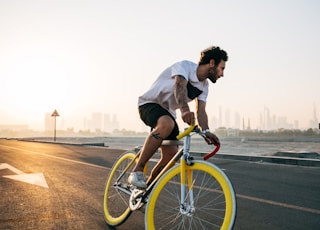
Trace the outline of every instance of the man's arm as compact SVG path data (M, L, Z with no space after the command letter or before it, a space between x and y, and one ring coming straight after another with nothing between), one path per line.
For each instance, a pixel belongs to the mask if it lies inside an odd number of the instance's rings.
M206 105L207 104L203 101L196 99L196 105L197 117L198 123L202 131L203 130L209 129L208 120L207 114L205 109Z
M209 130L208 119L208 118L205 107L206 107L206 103L203 101L196 99L196 103L197 117L198 123L202 131L204 131L206 136L206 140L208 144L216 144L220 143L218 137Z
M175 76L175 83L174 94L177 102L179 106L181 112L182 120L190 125L194 124L195 122L195 117L193 112L190 112L190 109L188 103L187 84L188 83L186 79L182 76L179 75Z

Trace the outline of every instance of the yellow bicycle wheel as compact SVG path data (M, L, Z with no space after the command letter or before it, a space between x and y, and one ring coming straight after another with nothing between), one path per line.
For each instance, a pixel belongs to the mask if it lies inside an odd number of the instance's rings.
M104 218L108 225L112 226L116 226L121 224L130 216L131 212L129 205L129 200L130 196L129 192L129 187L127 179L131 171L134 164L129 168L119 180L118 179L123 172L126 167L131 163L136 154L132 152L126 152L119 158L112 168L107 179L105 188L103 205L104 209Z
M150 195L145 214L145 226L147 230L160 229L232 229L235 220L236 210L236 201L234 191L231 183L223 171L216 166L208 162L198 161L194 161L193 166L186 166L186 175L190 177L185 179L187 184L185 191L185 200L181 201L181 187L180 166L177 165L171 169L158 181Z

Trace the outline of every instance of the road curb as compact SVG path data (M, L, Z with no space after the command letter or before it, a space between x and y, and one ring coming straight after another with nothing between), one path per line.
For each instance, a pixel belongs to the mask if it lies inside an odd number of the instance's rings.
M215 157L221 159L239 160L248 161L263 162L280 164L293 165L303 166L314 167L320 167L320 160L314 159L305 159L289 157L266 156L254 156L242 155L222 154L216 154Z

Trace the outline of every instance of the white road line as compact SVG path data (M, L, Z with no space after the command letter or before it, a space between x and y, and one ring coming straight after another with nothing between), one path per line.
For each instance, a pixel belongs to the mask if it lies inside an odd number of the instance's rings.
M102 166L97 165L89 163L78 161L65 158L54 156L47 154L39 152L27 150L10 146L8 146L0 145L1 146L8 148L14 149L17 150L22 151L39 155L45 156L50 158L57 159L70 162L76 163L80 164L94 167L98 168L109 169L108 167Z
M236 197L239 198L245 199L261 203L283 207L291 209L293 209L301 211L308 212L316 214L320 214L320 210L309 208L299 206L283 203L270 200L260 198L249 196L238 194L236 194Z

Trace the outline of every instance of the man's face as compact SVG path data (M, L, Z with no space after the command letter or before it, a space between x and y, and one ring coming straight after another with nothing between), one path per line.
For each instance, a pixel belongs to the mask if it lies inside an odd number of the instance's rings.
M209 77L208 77L212 83L214 83L221 77L223 77L224 73L225 65L225 61L221 60L219 64L218 65L218 66L215 65L211 67L209 67Z

